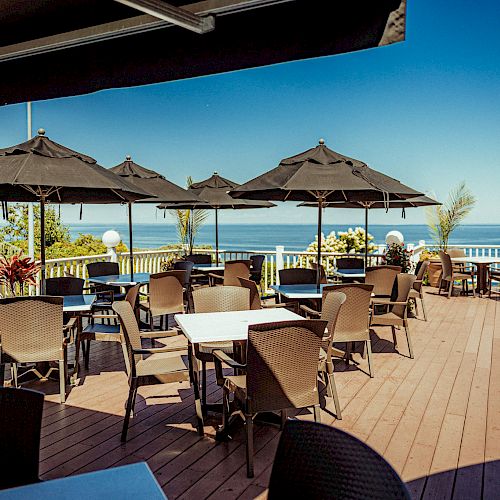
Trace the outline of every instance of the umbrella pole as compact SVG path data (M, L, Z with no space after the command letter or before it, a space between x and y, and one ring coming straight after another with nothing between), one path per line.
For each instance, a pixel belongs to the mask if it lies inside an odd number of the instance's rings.
M45 280L46 259L45 242L45 196L42 195L40 199L40 250L41 266L40 289L40 294L44 296L46 291Z
M133 239L132 216L132 204L130 201L128 204L128 211L129 233L129 253L130 267L131 281L133 281L134 277L134 268L133 245Z
M317 260L317 271L316 282L318 290L320 289L321 273L320 269L321 263L321 255L322 235L321 230L322 232L322 216L323 200L321 196L318 200L318 237Z
M216 264L218 267L219 263L219 250L218 231L218 210L219 209L215 208L215 234L216 254Z
M368 207L369 206L365 205L365 273L366 271L368 260Z

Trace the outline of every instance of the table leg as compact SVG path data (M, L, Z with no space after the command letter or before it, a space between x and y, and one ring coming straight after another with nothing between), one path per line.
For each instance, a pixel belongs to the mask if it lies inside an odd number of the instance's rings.
M204 427L202 409L200 392L198 376L198 363L196 358L193 344L190 342L188 342L188 350L189 372L194 395L195 403L195 407L197 418L197 422L198 434L203 437L204 434Z
M480 295L487 292L488 288L487 279L487 274L488 264L480 264L476 264L477 272L477 277L476 292Z

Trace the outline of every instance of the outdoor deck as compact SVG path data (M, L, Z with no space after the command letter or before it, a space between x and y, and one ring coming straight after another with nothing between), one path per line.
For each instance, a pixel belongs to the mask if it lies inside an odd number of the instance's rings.
M338 422L328 410L334 406L328 398L322 416L323 422L345 429L367 442L386 457L408 484L414 498L498 498L500 487L500 301L494 298L455 297L449 300L434 295L430 289L427 299L429 321L411 320L415 358L409 360L403 333L400 342L401 354L394 352L389 328L377 328L373 341L375 378L370 379L365 373L338 361L336 381L343 409L343 420ZM34 384L47 392L41 447L41 475L46 479L96 470L146 459L169 498L253 498L265 492L279 435L278 429L257 425L255 440L255 479L246 479L244 437L241 426L230 443L217 443L213 440L216 417L206 422L206 437L200 438L193 428L194 405L192 393L188 385L159 385L141 389L135 418L131 422L128 444L122 446L119 439L124 403L128 389L121 350L117 344L94 342L91 360L91 369L71 391L65 406L59 405L56 386ZM209 391L212 402L221 397L212 375ZM356 355L362 369L366 362ZM301 418L311 419L312 415L305 412Z

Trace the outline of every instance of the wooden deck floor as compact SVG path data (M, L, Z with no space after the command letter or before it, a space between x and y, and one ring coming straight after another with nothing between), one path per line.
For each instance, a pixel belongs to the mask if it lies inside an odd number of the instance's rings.
M408 359L404 335L401 335L400 354L394 350L389 329L377 328L373 335L375 377L371 379L362 371L367 363L355 354L360 369L338 362L336 380L343 409L343 421L335 420L331 399L323 397L322 421L354 434L382 453L406 481L414 498L458 499L499 498L500 493L500 300L486 298L456 297L449 300L434 295L431 288L427 298L429 321L411 320L415 359ZM58 404L57 388L49 383L33 385L47 392L41 447L41 475L46 479L87 472L142 460L146 460L169 498L253 498L265 492L279 435L278 429L257 425L255 439L255 479L246 479L244 438L241 427L227 444L214 442L215 418L206 422L206 437L200 438L193 429L194 411L192 392L187 384L159 385L141 389L137 404L137 412L131 423L128 443L121 446L119 436L128 387L120 348L116 344L95 342L92 350L91 369L70 392L66 406ZM211 374L208 393L211 401L218 401L221 395ZM312 419L312 415L305 411L299 418Z

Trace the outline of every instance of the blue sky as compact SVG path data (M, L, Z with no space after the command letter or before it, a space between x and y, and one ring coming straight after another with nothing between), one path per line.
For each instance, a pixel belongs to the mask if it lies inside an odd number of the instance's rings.
M478 198L477 206L467 223L500 223L498 188L500 178L500 1L483 1L480 7L466 1L408 0L407 41L389 47L214 76L136 88L105 91L89 95L33 103L33 128L44 127L52 140L95 157L102 166L113 167L129 153L137 163L160 172L173 182L184 185L188 174L198 181L207 177L214 171L237 182L243 182L277 165L280 159L313 147L321 136L333 150L359 159L415 188L444 199L451 187L464 179ZM225 211L221 220L228 223L315 223L316 212L287 203L274 210ZM0 107L0 148L24 141L26 137L25 105ZM127 222L124 206L84 207L84 222ZM373 224L425 223L424 209L407 210L406 220L402 221L400 211L375 213L371 218ZM331 210L325 213L326 223L359 224L363 221L363 211ZM136 208L136 222L155 222L154 205ZM78 221L78 208L63 207L63 217L66 222ZM158 223L165 220L158 214Z

